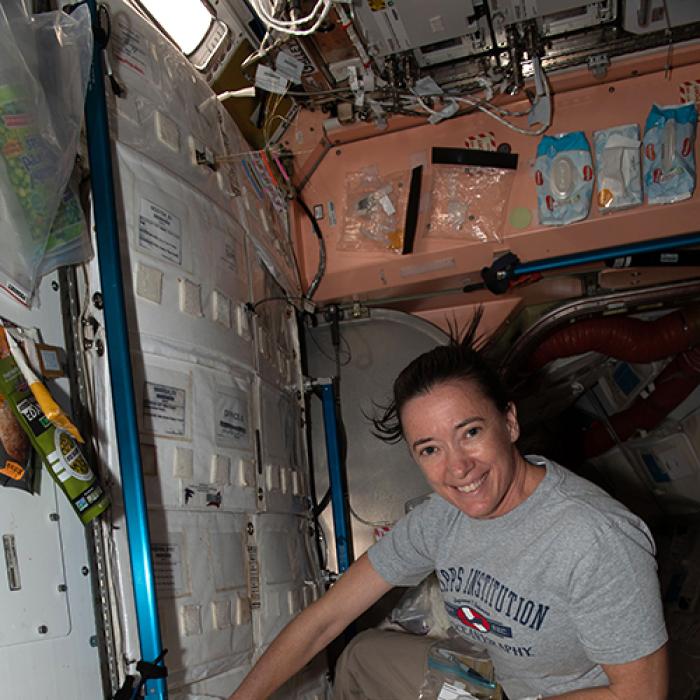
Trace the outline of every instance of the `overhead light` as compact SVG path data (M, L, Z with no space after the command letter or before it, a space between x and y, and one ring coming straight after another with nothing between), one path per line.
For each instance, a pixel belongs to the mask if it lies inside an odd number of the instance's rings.
M187 56L191 55L204 40L216 18L205 3L201 0L178 0L174 2L170 0L138 0L140 4L180 49Z

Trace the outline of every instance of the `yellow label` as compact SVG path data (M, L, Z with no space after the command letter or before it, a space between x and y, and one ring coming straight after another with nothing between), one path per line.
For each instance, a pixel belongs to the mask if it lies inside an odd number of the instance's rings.
M368 0L369 8L373 11L380 11L386 8L386 0Z
M609 207L614 197L611 191L605 188L599 191L598 198L599 207L604 208Z
M4 467L0 468L0 474L4 475L16 481L18 481L22 479L25 473L25 469L17 463L9 460L8 459L5 463Z
M397 230L392 232L387 236L388 240L388 248L392 250L402 250L403 246L403 230Z

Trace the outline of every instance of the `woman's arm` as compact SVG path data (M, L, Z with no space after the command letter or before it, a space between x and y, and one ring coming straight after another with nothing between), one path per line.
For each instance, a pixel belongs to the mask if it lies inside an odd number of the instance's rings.
M392 588L373 568L365 553L347 570L324 596L304 610L283 629L229 700L264 700L292 676L345 629L355 619Z
M548 700L638 700L642 698L646 700L666 700L668 692L668 661L667 646L665 645L651 654L631 662L620 664L610 664L602 666L610 682L609 686L575 691L555 696L547 696Z

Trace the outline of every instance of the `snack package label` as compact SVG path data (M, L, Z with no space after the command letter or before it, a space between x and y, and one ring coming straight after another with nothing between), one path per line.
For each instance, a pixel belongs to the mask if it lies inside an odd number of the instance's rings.
M110 501L89 465L76 441L67 431L58 428L46 418L26 383L6 344L4 330L0 329L0 391L35 450L39 454L54 479L68 498L83 523L87 524L109 507Z

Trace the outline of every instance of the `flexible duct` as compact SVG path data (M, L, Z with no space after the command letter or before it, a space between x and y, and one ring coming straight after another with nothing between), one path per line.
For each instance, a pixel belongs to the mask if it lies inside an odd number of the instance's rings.
M583 320L556 332L544 340L532 356L530 363L531 369L538 369L554 359L595 351L629 362L647 363L680 353L700 343L700 307L696 306L676 311L652 321L613 317Z
M700 346L677 356L659 375L655 381L655 390L646 398L639 398L627 409L610 417L609 421L618 441L623 442L633 435L636 430L643 429L648 431L654 428L700 384ZM592 458L615 446L616 440L605 423L596 420L584 435L584 453L586 458Z

